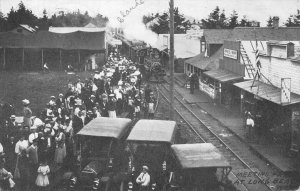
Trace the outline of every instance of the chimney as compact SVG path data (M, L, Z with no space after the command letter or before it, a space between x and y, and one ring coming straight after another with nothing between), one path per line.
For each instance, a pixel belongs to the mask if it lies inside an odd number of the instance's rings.
M273 27L274 29L278 29L279 27L279 17L278 16L274 16L273 19Z

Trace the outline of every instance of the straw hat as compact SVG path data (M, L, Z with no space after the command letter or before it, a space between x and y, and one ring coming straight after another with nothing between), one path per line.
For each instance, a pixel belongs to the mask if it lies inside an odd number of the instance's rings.
M29 105L30 103L30 101L26 99L25 99L23 100L22 101L23 105Z

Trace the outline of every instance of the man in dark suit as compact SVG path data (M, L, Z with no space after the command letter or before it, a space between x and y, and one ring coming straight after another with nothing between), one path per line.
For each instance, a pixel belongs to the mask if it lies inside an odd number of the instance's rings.
M99 103L100 110L101 112L101 116L104 117L108 117L108 113L107 104L108 101L107 96L108 95L104 94L102 95L102 99Z

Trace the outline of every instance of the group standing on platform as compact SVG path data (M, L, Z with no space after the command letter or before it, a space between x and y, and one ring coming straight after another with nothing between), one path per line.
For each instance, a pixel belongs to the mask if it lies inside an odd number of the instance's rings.
M9 189L14 186L14 180L22 190L44 190L48 188L52 180L50 175L54 174L56 169L63 168L73 168L69 165L76 161L76 134L88 123L95 118L100 117L109 117L114 118L119 117L140 118L143 113L146 118L154 118L154 110L156 102L152 88L149 84L142 88L142 75L137 66L137 64L124 57L121 57L115 53L111 53L106 64L89 79L83 81L79 79L75 82L68 82L68 88L64 94L60 93L57 97L51 96L46 104L44 109L38 114L34 114L30 108L30 101L26 99L22 100L23 106L23 124L16 123L16 115L11 115L1 130L3 134L0 141L0 151L1 155L0 168L0 191Z

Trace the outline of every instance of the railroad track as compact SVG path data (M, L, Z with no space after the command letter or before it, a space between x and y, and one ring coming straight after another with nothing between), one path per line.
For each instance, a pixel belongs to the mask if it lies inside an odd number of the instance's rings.
M176 112L185 122L196 135L204 142L209 142L216 146L228 160L233 168L229 177L238 190L250 190L269 191L282 190L271 179L271 174L280 174L277 170L269 166L259 158L250 150L248 146L237 137L229 132L227 128L221 125L214 119L210 118L197 107L184 103L182 97L179 93L175 91L174 107ZM159 90L161 97L168 101L168 87L164 84L159 85ZM264 163L264 168L257 168L256 163ZM264 169L262 171L258 169Z

